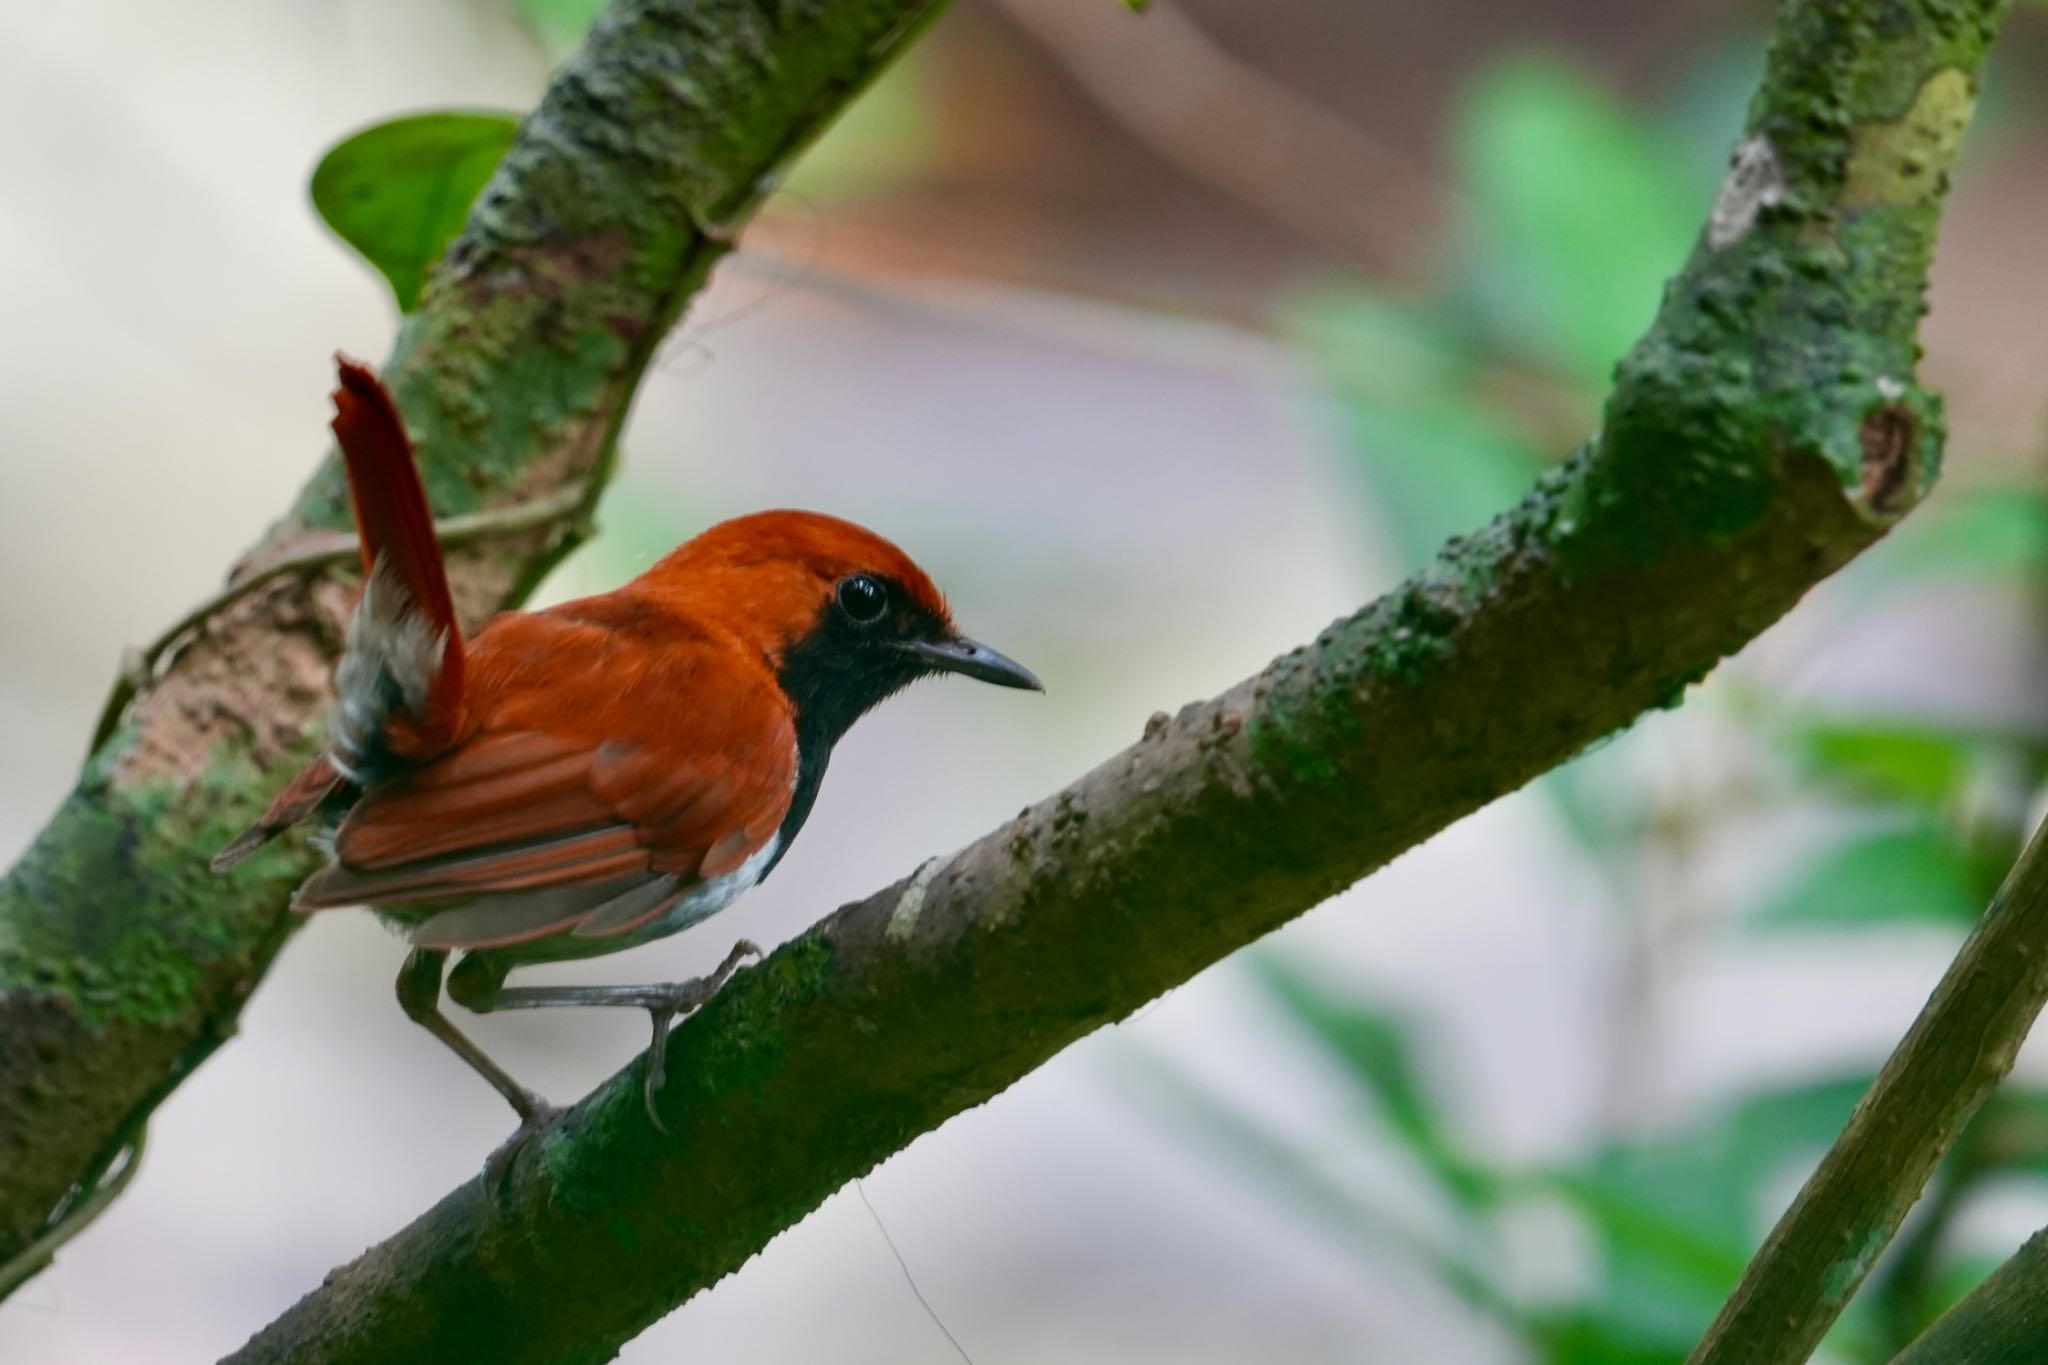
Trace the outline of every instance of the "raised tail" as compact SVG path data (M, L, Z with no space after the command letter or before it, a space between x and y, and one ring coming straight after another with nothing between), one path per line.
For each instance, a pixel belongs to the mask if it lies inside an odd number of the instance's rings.
M366 575L388 565L420 611L435 625L453 633L456 623L443 560L412 448L394 400L372 370L337 354L339 384L332 396L336 411L331 423L346 463Z
M441 552L409 439L393 399L370 369L337 355L339 375L332 426L344 457L363 555L365 583L335 675L337 700L330 718L331 746L276 797L262 817L214 858L215 871L230 869L282 832L362 783L391 760L424 757L447 746L459 723L463 699L464 651Z
M402 757L424 756L448 743L461 709L464 655L442 556L412 450L395 403L372 371L338 355L340 383L334 394L336 414L332 424L345 459L363 555L366 589L350 625L346 649L336 675L335 743L345 760L359 762L375 758L381 741Z

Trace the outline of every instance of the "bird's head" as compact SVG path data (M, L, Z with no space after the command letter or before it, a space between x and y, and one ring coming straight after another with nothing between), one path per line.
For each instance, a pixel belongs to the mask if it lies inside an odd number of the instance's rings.
M914 680L937 673L954 673L1002 686L1043 691L1040 681L1026 668L956 629L944 598L923 570L892 542L847 521L812 512L779 510L748 515L713 526L667 556L642 580L648 587L723 625L765 652L803 719L834 741L865 711Z

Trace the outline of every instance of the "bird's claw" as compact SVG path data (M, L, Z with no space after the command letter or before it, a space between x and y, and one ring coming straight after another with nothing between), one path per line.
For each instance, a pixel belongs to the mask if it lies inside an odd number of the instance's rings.
M494 1202L502 1202L509 1191L512 1169L518 1156L532 1140L554 1121L561 1111L537 1097L529 1096L529 1103L520 1109L520 1123L516 1130L487 1157L481 1176L484 1190Z
M670 1133L657 1110L657 1096L665 1082L665 1055L671 1025L678 1015L693 1012L711 999L747 957L760 959L762 951L752 940L739 940L718 968L709 975L673 984L666 989L660 1002L649 1007L652 1035L644 1071L643 1100L649 1119L656 1130L666 1136Z
M665 1082L665 1054L670 1026L677 1011L676 1007L650 1009L652 1035L646 1063L643 1084L643 1098L646 1111L654 1128L664 1136L669 1136L669 1131L659 1115L656 1099Z

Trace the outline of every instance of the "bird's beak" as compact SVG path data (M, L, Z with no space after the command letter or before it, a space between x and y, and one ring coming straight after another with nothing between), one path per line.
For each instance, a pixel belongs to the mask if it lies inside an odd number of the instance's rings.
M958 674L1000 686L1044 692L1043 684L1030 670L1000 653L972 639L957 636L938 640L917 640L897 642L894 647L936 670Z

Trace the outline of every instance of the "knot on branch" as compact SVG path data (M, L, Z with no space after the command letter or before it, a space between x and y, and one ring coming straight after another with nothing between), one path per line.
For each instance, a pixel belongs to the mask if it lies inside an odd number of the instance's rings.
M1882 523L1889 523L1909 509L1913 502L1919 464L1917 454L1920 438L1920 421L1916 410L1896 398L1872 409L1858 427L1862 450L1862 477L1857 500L1867 516Z

